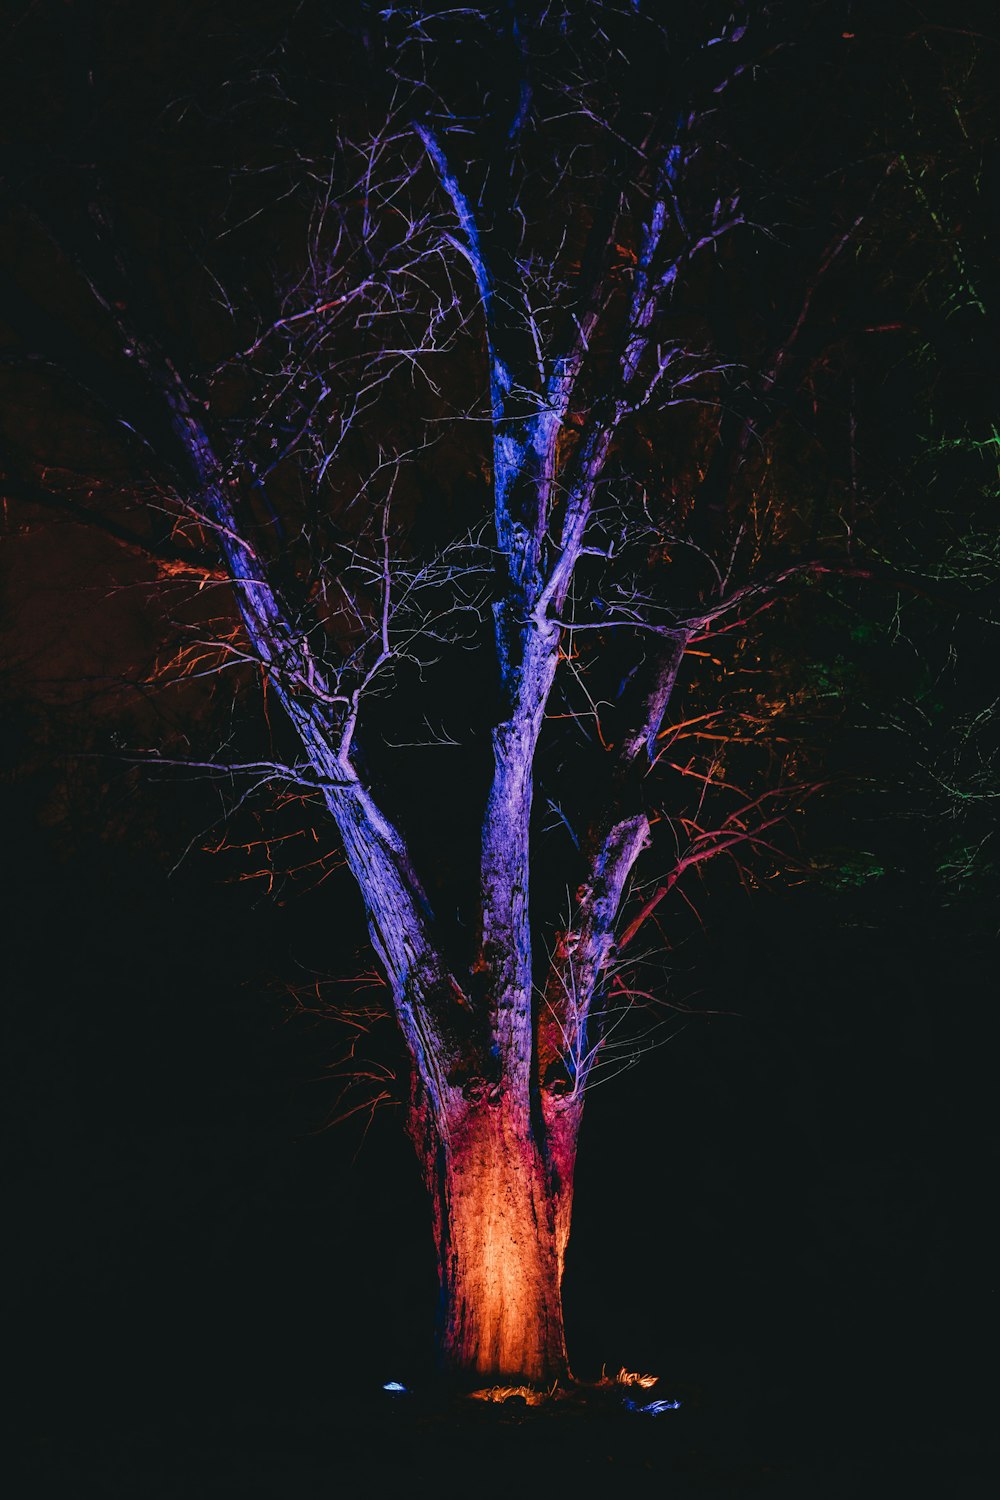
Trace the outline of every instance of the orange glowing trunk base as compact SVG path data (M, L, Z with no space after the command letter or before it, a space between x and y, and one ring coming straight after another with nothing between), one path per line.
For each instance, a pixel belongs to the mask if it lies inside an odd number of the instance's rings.
M515 1111L508 1103L471 1105L459 1120L450 1120L425 1168L432 1193L441 1293L439 1335L442 1363L451 1374L549 1384L569 1378L561 1299L561 1281L568 1228L571 1163L560 1174L541 1152L530 1128L527 1110Z

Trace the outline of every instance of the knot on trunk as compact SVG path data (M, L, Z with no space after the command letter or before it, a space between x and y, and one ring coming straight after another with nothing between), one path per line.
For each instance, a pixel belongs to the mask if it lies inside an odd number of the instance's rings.
M575 1085L575 1079L563 1059L557 1059L549 1064L545 1071L542 1082L543 1090L555 1097L563 1097L573 1092Z
M462 1094L465 1099L475 1103L497 1104L502 1096L502 1088L499 1081L478 1075L472 1075L462 1085Z

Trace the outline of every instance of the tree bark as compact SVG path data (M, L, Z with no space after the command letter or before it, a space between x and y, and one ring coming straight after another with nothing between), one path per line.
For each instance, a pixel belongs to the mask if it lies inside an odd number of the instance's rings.
M476 1100L462 1100L446 1119L434 1119L426 1103L414 1105L410 1127L431 1197L440 1282L438 1340L443 1370L461 1379L544 1385L569 1379L560 1290L569 1226L576 1127L551 1139L541 1120L533 1129L529 1104L495 1087Z

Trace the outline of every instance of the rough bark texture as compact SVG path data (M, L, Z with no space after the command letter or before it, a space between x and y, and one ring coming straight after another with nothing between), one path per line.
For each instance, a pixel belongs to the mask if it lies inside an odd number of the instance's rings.
M572 1193L572 1170L578 1115L557 1140L540 1121L533 1126L526 1103L494 1088L493 1095L456 1105L448 1117L435 1120L426 1106L414 1108L411 1129L431 1198L440 1279L439 1356L446 1372L478 1381L528 1381L544 1385L569 1378L561 1295Z

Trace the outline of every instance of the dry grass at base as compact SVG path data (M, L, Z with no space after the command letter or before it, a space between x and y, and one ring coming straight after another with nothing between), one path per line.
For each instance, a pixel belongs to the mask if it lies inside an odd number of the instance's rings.
M592 1383L575 1381L567 1386L554 1385L546 1390L522 1384L489 1386L468 1393L468 1399L494 1404L515 1403L534 1407L548 1403L581 1402L595 1395L615 1393L624 1388L637 1388L648 1390L657 1383L659 1377L648 1373L631 1372L622 1367L614 1377L609 1377L603 1369L600 1380Z

